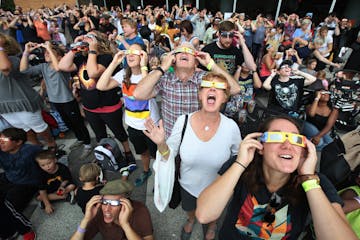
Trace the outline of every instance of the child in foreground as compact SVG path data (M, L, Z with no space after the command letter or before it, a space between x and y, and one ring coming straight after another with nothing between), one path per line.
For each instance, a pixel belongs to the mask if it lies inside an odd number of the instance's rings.
M77 189L76 194L77 203L81 208L83 213L85 213L85 210L87 202L95 195L99 195L99 191L103 188L103 184L99 183L101 172L101 168L95 163L88 163L83 165L82 165L79 171L79 178L83 185L82 187Z
M40 152L36 157L36 161L42 170L42 182L39 188L39 194L37 199L40 203L41 208L44 208L46 213L50 214L54 212L54 208L50 201L61 200L66 200L73 204L74 204L74 192L73 192L76 187L73 182L72 177L70 171L67 166L57 162L56 158L53 152L48 150Z

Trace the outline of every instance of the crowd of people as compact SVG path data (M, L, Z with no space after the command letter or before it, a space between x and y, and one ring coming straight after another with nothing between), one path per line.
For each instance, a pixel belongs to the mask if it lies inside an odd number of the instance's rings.
M154 231L149 211L143 203L130 199L133 187L143 185L152 174L150 160L155 159L154 165L163 168L180 157L179 172L181 206L188 217L181 227L181 240L189 239L197 221L205 225L204 239L238 239L261 238L297 239L301 235L311 236L311 230L318 239L358 239L360 232L353 231L344 214L360 209L359 193L350 189L346 191L346 210L343 201L330 181L316 170L317 153L334 140L330 135L343 105L331 102L332 74L344 68L360 72L360 27L352 25L346 17L339 18L332 12L320 23L312 21L312 12L303 16L281 13L277 20L263 13L251 18L244 13L234 13L225 20L223 13L187 6L174 5L168 12L165 8L149 6L132 9L128 4L123 12L119 7L106 8L91 4L78 7L71 7L63 4L56 7L24 10L17 6L14 11L0 11L0 166L4 171L0 176L0 204L1 239L12 239L19 233L26 239L35 239L36 235L29 221L21 213L34 196L47 214L54 213L53 201L63 200L78 204L85 215L71 239L92 239L98 232L106 239L154 239ZM66 125L74 133L77 140L69 149L83 147L78 159L86 159L93 150L88 127L94 132L97 143L108 136L107 127L122 145L126 171L130 173L136 168L135 153L140 155L143 166L142 174L132 183L123 174L121 179L102 183L100 166L94 163L87 163L80 167L79 176L82 186L76 186L68 167L57 162L58 148L56 141L42 115L45 103L59 114ZM261 123L257 132L242 137L239 126L246 124L246 115L251 114L264 96L267 107L277 114ZM302 101L305 86L314 92L311 101L304 107ZM40 91L35 91L32 84L35 76L41 76ZM222 226L218 226L218 219L225 210L226 216ZM155 197L164 184L155 182ZM299 121L302 110L307 117ZM130 150L130 142L134 146L135 154ZM162 173L155 168L155 175ZM359 172L353 184L358 182Z

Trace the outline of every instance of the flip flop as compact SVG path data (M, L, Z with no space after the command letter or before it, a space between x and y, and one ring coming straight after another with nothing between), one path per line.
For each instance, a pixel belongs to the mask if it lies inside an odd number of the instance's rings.
M183 240L190 240L190 239L193 229L195 223L195 219L193 223L190 222L188 218L183 226L182 225L181 235L180 239ZM190 224L191 228L191 231L189 232L185 232L184 228L186 224Z

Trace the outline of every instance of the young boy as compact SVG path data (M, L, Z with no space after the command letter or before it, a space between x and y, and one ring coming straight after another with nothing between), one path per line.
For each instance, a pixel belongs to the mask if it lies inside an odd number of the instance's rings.
M41 152L36 156L36 160L41 169L43 170L42 175L42 183L39 188L39 195L36 200L42 201L40 203L42 208L45 208L46 213L50 214L54 212L54 208L49 201L60 200L68 200L72 204L74 204L74 193L73 191L76 187L72 179L70 171L65 165L56 162L56 158L53 152L48 150L46 150Z
M101 174L101 168L95 163L89 163L82 165L79 171L79 178L83 185L82 187L77 189L76 194L77 203L81 208L83 213L85 214L85 210L87 202L95 195L99 195L100 190L103 188L103 184L99 184L99 177Z

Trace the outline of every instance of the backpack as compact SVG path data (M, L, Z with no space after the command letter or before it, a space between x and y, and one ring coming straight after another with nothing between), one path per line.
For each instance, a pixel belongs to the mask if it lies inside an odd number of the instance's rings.
M102 139L101 139L97 147L94 148L94 154L97 161L100 166L103 170L114 171L118 171L122 168L127 166L125 159L120 150L119 146L115 140L111 138L104 138Z

